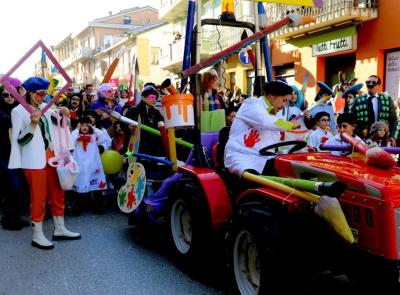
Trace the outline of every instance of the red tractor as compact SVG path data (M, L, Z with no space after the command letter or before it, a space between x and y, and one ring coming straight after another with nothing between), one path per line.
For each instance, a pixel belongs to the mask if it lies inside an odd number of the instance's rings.
M399 286L400 248L400 168L394 168L386 170L365 165L363 159L332 156L326 153L303 153L277 156L275 163L278 176L323 181L339 181L346 184L347 188L339 201L356 240L355 244L350 244L338 236L323 219L316 216L310 203L281 191L260 186L242 189L237 189L238 179L219 167L212 168L198 168L188 165L178 168L184 174L170 193L168 219L172 237L177 251L181 256L187 256L200 249L212 231L224 233L229 264L232 268L236 285L241 294L283 293L283 289L288 288L297 291L319 272L327 271L345 274L351 279L361 280L369 286L379 286L380 290L396 290Z

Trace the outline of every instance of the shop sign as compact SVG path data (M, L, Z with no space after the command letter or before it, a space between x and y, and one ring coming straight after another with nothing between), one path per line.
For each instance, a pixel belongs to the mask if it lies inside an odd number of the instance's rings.
M350 36L349 37L345 37L337 39L331 40L313 45L312 48L312 56L317 56L329 54L354 49L352 45L356 42L353 42L353 38L354 37Z
M386 63L385 84L385 89L393 99L397 99L400 95L400 50L398 51L391 52L386 54Z

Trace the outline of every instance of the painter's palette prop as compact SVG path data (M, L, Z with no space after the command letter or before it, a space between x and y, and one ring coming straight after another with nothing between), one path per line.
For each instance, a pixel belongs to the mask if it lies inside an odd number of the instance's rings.
M140 139L140 132L141 134L140 123L141 121L139 116L138 121L138 125L135 130L134 134L131 137L128 146L128 151L125 153L128 159L129 165L127 173L127 181L124 186L121 187L118 192L117 202L119 207L122 212L126 213L130 213L134 211L140 204L143 198L145 192L146 184L146 177L145 170L144 166L136 161L136 157L133 155L139 151Z
M117 199L118 205L121 211L125 213L130 213L134 211L140 204L143 198L145 192L146 184L146 179L145 170L143 165L137 162L133 162L133 163L129 165L127 176L127 181L125 185L120 188Z
M72 81L65 71L56 59L52 53L45 45L40 39L10 70L3 76L0 78L0 82L26 110L30 113L33 111L33 108L29 105L12 85L8 82L8 78L34 53L37 49L41 48L46 55L52 62L55 68L57 68L59 72L63 77L66 81L66 83L62 89L57 93L42 110L42 113L44 113L60 98L62 94L66 92L68 88L72 85Z

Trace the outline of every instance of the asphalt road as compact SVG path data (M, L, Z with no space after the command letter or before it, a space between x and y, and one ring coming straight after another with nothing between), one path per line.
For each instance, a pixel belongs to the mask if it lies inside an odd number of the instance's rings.
M14 295L29 294L138 294L224 294L224 271L221 263L216 259L212 259L200 267L182 266L177 264L167 247L166 236L161 228L132 228L127 225L127 217L115 211L109 211L103 215L97 215L87 212L78 217L66 217L66 224L72 231L79 231L82 235L82 239L77 241L65 241L55 242L55 249L48 251L40 250L30 246L31 236L31 228L25 228L21 231L7 231L0 229L0 294ZM52 220L47 220L44 227L46 236L50 239L52 232Z

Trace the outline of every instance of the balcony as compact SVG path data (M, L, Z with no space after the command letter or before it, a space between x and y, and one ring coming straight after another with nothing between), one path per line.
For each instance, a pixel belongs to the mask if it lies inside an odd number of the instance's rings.
M302 7L282 4L267 4L266 8L268 24L274 23L280 20L286 16L287 12L292 11L302 15L316 18L316 22L307 25L294 28L284 27L269 35L274 38L285 39L308 33L312 33L333 27L337 27L352 22L362 22L375 19L378 17L378 0L325 0L323 8Z
M182 17L186 18L187 13L188 1L182 0L161 0L161 5L159 11L159 19L161 19L170 22L174 22L175 18Z
M172 43L168 44L161 48L161 54L159 62L160 68L167 70L171 72L177 72L182 69L182 65L184 48L185 41L184 37Z
M78 73L76 76L76 81L74 81L78 84L82 84L93 83L93 74L89 73Z
M60 62L60 65L65 69L71 66L72 66L72 65L75 60L75 53L71 53L73 54L70 54L68 58L65 59Z
M93 52L92 48L86 47L81 47L83 48L78 48L76 54L76 61L82 61L87 60L93 58Z

